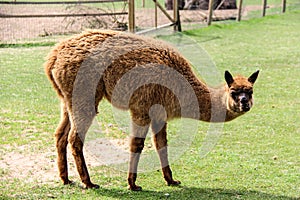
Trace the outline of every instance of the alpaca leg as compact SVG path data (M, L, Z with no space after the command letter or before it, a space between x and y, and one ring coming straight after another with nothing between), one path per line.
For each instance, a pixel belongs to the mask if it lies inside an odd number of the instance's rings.
M99 186L91 182L90 178L83 153L83 142L76 131L71 129L70 134L69 141L72 147L72 154L73 154L77 169L78 172L83 183L85 184L86 188L99 188Z
M57 160L59 173L60 177L65 185L73 182L68 179L67 154L68 134L70 130L70 123L68 114L65 106L62 102L61 111L61 120L57 128L55 133L56 143L56 147L58 156Z
M173 181L172 172L170 168L168 159L167 140L167 134L166 130L167 128L167 124L163 121L158 121L152 120L151 125L152 130L154 135L154 141L156 149L158 153L162 169L162 171L164 178L166 181L168 185L178 185L182 182L174 180Z
M136 125L133 121L132 124L132 135L130 141L130 157L128 175L128 185L129 183L128 189L135 191L141 191L139 190L143 189L135 184L137 176L137 168L141 153L144 147L144 143L149 127L149 125L141 126Z
M89 105L84 106L88 109L85 110L81 110L72 112L72 109L68 109L69 111L69 116L71 116L71 128L68 139L71 146L73 156L76 164L77 170L80 176L82 182L85 184L86 188L99 188L99 186L91 182L90 178L83 153L83 146L85 138L85 136L90 126L91 125L95 115L95 111L93 106ZM75 114L73 114L74 113L76 113L76 117Z

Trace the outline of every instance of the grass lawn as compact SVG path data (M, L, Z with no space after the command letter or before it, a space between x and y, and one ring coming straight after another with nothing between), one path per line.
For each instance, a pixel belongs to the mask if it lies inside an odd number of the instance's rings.
M261 71L255 87L255 105L250 113L224 125L223 133L214 149L205 158L200 158L199 149L209 125L199 121L199 132L193 139L193 143L184 154L172 164L174 177L182 182L181 187L169 187L165 185L161 172L156 170L139 174L137 183L143 187L143 192L132 192L127 190L126 172L121 172L108 166L89 167L92 181L100 185L100 190L86 190L81 188L77 173L71 175L71 179L76 181L75 186L63 186L56 176L46 182L34 174L38 171L46 172L52 170L55 158L55 149L53 133L59 120L59 103L56 96L44 74L42 65L45 57L51 48L46 46L34 47L0 48L0 91L1 95L0 108L0 175L0 199L11 199L15 198L26 199L155 199L293 199L300 198L300 160L299 156L300 148L300 46L300 11L226 25L216 25L206 28L184 32L208 52L220 72L227 70L235 74L249 75L259 68ZM98 111L102 114L98 118L104 128L113 135L119 135L120 130L114 126L113 117L110 113L111 109L106 102L102 102ZM46 159L53 165L46 165L39 169L34 168ZM10 163L10 169L5 167L5 163ZM173 130L177 128L175 123Z

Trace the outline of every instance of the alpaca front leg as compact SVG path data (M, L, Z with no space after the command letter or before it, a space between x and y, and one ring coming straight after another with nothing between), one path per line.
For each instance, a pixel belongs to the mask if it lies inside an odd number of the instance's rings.
M145 124L147 125L140 126L136 124L136 123L132 121L132 134L130 140L130 153L128 175L128 189L135 191L139 191L143 188L137 185L136 184L137 172L138 164L144 145L145 140L149 127L146 122L138 124Z
M164 176L164 178L166 181L168 186L176 186L181 184L181 182L177 180L173 180L172 173L172 172L169 165L165 166L167 167L162 167L162 171Z
M145 138L141 138L133 137L130 142L130 158L129 162L128 179L128 189L135 191L139 191L143 188L137 185L136 186L137 170L138 164L140 157L142 151L144 147L144 144Z
M165 180L169 186L172 185L177 185L181 184L181 182L173 179L172 172L170 168L168 158L167 139L167 135L166 128L167 130L167 125L164 121L156 122L153 120L151 124L153 133L154 135L154 141L157 152L159 156L160 162L162 168L162 172Z

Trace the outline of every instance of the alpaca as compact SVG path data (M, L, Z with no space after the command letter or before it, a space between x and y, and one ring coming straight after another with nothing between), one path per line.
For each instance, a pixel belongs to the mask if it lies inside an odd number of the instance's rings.
M89 30L59 43L49 54L45 63L45 72L61 100L61 119L55 133L59 174L64 184L71 184L68 175L66 147L70 144L78 172L86 188L98 188L99 186L91 182L83 153L83 147L85 135L95 116L98 112L97 106L104 97L115 107L125 110L130 110L131 116L130 155L128 173L128 188L135 191L142 190L136 183L138 162L144 146L145 137L151 126L155 146L158 153L164 178L168 185L178 185L181 181L174 180L168 161L167 141L166 137L167 123L171 119L183 117L210 122L221 122L230 121L250 110L253 104L252 92L254 83L260 71L255 72L248 78L241 76L233 77L227 70L225 74L226 84L216 89L209 87L195 76L189 63L178 52L168 45L160 41L128 33L105 30Z

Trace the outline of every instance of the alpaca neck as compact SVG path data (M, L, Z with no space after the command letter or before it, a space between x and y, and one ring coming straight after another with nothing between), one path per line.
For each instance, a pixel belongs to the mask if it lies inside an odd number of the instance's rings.
M220 88L211 88L204 84L200 82L200 84L195 85L194 90L198 99L199 111L200 114L198 119L202 121L211 122L223 122L230 121L235 118L239 116L235 113L228 111L227 106L227 98L228 98L225 86L221 86Z

